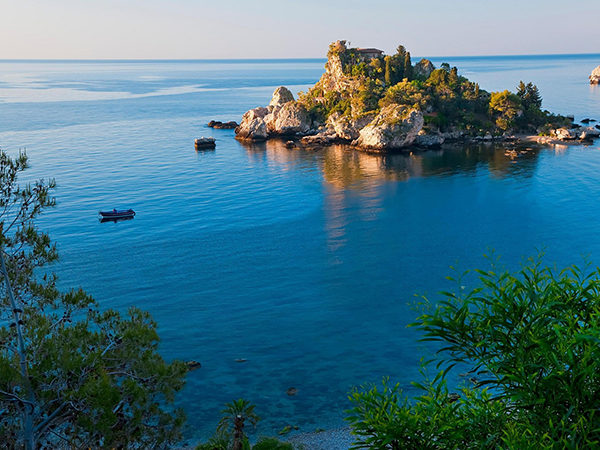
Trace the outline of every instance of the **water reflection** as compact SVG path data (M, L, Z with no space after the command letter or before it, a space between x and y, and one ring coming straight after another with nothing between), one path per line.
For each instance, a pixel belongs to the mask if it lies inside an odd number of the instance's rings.
M357 151L345 145L335 145L314 149L300 148L288 149L283 141L271 140L266 142L256 143L243 143L251 160L256 162L265 160L283 166L294 166L294 170L300 165L319 169L325 182L335 188L358 190L363 191L384 181L406 181L412 178L439 176L489 174L495 177L530 177L534 174L542 148L538 147L516 147L501 145L456 145L433 151L409 151L391 154L374 154ZM561 153L557 145L556 152Z

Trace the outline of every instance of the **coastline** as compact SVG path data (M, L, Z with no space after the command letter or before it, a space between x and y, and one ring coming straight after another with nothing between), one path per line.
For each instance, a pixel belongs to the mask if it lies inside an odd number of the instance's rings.
M350 448L354 441L350 427L343 427L339 428L334 428L321 431L302 433L297 434L284 440L292 444L296 448L300 448L306 450L346 450Z
M361 147L349 141L333 137L325 140L320 136L275 136L264 139L236 139L243 144L253 144L270 141L280 142L290 150L316 150L333 145L343 145L350 149L365 153L382 155L403 153L424 152L432 150L438 150L455 146L479 144L488 145L505 145L510 148L514 147L531 146L546 147L565 146L594 145L597 138L587 139L560 139L555 137L523 134L496 137L482 136L465 136L457 138L448 139L441 143L434 145L421 145L415 144L405 147L381 149Z

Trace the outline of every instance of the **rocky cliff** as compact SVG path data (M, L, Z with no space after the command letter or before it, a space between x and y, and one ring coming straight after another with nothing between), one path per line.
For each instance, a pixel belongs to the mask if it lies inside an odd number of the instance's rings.
M295 100L293 94L285 87L276 88L269 106L256 108L245 113L240 124L236 129L236 138L243 140L263 140L276 137L292 138L304 138L302 142L306 144L323 144L335 142L346 142L362 148L373 150L383 150L401 148L413 144L424 123L423 115L419 110L405 106L371 111L358 101L365 90L365 77L353 73L353 68L373 61L364 59L352 49L347 49L345 41L337 41L331 45L324 73L319 80L302 99ZM313 113L321 107L325 108L332 98L340 104L348 104L345 111L336 110L323 114ZM428 77L434 67L429 61L424 60L419 66L419 72Z
M444 64L437 70L429 60L424 59L413 65L409 53L403 46L399 46L395 55L384 55L377 49L348 48L345 41L336 41L330 45L325 70L318 82L305 93L300 93L297 100L286 87L277 87L268 106L255 108L245 113L240 124L236 129L236 138L243 140L264 140L278 137L308 145L323 145L338 142L373 151L384 151L414 146L429 148L438 147L447 141L468 140L487 142L494 140L514 140L514 134L531 135L541 134L559 139L569 139L572 133L577 140L591 137L596 132L590 128L583 134L579 132L567 133L554 131L570 126L572 120L541 110L542 100L536 85L521 82L516 93L508 91L489 93L459 74L457 68ZM590 76L591 83L600 81L600 66ZM289 142L290 147L296 146L295 142Z
M312 131L312 121L305 107L301 104L295 101L292 93L286 87L280 87L275 90L271 101L267 107L260 107L247 111L243 116L240 125L235 129L236 137L243 140L263 140L273 137L292 137L298 135L303 135Z

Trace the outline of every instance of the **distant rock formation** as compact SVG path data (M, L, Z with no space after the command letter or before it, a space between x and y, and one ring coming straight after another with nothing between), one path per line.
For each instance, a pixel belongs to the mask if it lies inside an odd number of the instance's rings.
M592 72L589 78L590 82L590 84L595 85L600 84L600 66L597 66Z

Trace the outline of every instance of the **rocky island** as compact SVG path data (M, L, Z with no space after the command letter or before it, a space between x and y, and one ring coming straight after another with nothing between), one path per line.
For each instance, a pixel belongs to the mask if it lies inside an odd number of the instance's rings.
M590 76L589 75L590 84L595 85L596 85L600 84L600 66L597 66L592 72Z
M258 141L274 138L290 139L289 147L294 147L297 140L302 145L325 145L335 143L348 143L360 149L372 151L387 151L409 147L431 148L453 141L516 141L526 138L544 143L560 140L590 139L599 135L600 131L593 127L580 127L575 129L571 119L541 109L542 101L538 88L534 84L521 82L516 91L488 92L459 74L457 68L444 64L437 69L427 58L412 64L410 52L400 45L395 55L386 55L379 49L348 48L346 41L336 41L330 45L324 74L314 86L297 98L285 87L276 88L269 106L255 108L246 112L235 131L237 139Z

